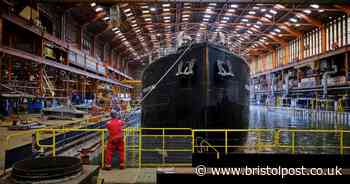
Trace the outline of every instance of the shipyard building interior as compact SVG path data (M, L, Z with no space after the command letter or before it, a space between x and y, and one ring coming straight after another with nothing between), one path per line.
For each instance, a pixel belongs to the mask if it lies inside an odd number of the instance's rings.
M232 155L238 155L225 164L235 164L242 155L330 155L343 158L350 152L350 1L299 0L183 0L179 1L157 0L0 0L0 184L31 183L87 183L91 184L136 183L159 183L161 174L177 176L177 174L203 176L199 169L193 169L194 163L204 158L220 159Z

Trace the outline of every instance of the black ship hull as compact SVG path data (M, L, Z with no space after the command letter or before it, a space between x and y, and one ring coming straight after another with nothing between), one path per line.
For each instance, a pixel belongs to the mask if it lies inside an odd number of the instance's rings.
M247 128L248 124L249 108L248 98L249 94L248 86L249 82L249 68L246 62L240 57L221 47L206 43L193 44L191 48L186 52L176 65L142 102L142 127L188 128L199 129L238 129ZM148 66L143 73L143 95L147 94L157 82L176 61L183 52L182 50L177 53L163 57Z

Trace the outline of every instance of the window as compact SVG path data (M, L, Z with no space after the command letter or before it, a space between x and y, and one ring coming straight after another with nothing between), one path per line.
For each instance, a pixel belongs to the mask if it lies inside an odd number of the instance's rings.
M330 50L334 49L332 48L333 44L333 30L334 32L333 22L330 23L330 27L329 36L330 34L329 39L329 49L330 47L329 51Z
M329 30L329 24L327 24L326 27L326 40L325 38L326 42L326 51L329 51L329 47L330 39L329 40L330 30L329 32L330 28Z

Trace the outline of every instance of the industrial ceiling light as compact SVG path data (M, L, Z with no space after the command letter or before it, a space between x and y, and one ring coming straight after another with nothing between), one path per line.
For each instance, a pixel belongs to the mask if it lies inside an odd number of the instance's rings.
M320 9L317 11L321 13L325 11L326 10Z
M143 14L147 14L151 12L148 10L143 10L142 12Z
M223 17L223 20L229 20L231 18L227 17Z
M148 9L150 7L146 6L142 6L143 9Z
M183 18L191 16L189 14L185 14L181 16L183 17Z
M188 21L190 19L188 18L182 18L183 21Z
M111 17L107 16L103 18L104 21L108 21L110 18Z
M103 11L103 8L102 7L98 7L94 10L97 12L99 12Z
M249 22L249 20L247 19L241 19L242 22Z
M233 9L228 9L228 12L235 12L237 10Z
M206 18L210 18L211 16L212 15L205 14L204 17Z
M163 4L162 7L170 7L170 4Z
M247 23L246 26L248 26L248 27L252 25L249 23Z
M278 34L274 32L270 32L271 35L276 35Z
M209 3L209 6L216 6L218 4L214 3Z
M133 24L130 26L134 27L137 27L137 24Z
M301 25L299 24L294 25L297 27L298 27Z
M254 11L249 11L248 13L251 15L255 15L257 13Z
M236 4L231 4L231 6L229 7L234 8L238 8L238 5Z
M170 19L172 17L169 16L165 16L164 19Z
M170 11L170 9L168 8L163 9L164 12Z
M268 11L266 10L268 9L263 8L259 11L264 12Z
M145 21L151 21L153 19L149 18L145 18Z
M311 14L311 10L305 9L307 10L303 10L304 13Z
M233 16L233 14L231 13L226 12L225 15L228 16Z
M317 9L319 8L319 5L317 4L311 4L310 7Z
M275 27L274 31L280 33L282 31L280 29L276 28Z
M269 11L269 12L276 15L278 12L272 9Z
M151 7L150 10L151 11L153 12L157 10L156 9L155 7Z
M265 14L264 16L270 19L272 18L272 15L268 14Z
M203 20L204 22L208 22L209 20L209 18L204 18Z
M95 7L96 5L95 1L94 3L93 1L90 5L91 7Z
M118 29L118 27L114 27L113 29L112 27L112 31L117 31Z
M295 18L290 18L289 20L292 22L296 23L297 22L299 21Z
M132 13L125 14L127 15L125 16L129 17L133 15Z
M226 20L222 20L221 23L227 23L227 21Z
M262 25L263 23L261 21L257 21L257 24Z
M256 10L261 9L259 7L255 6L254 5L253 9Z
M127 9L126 10L125 8L124 13L127 13L131 11L131 9L129 8Z
M259 29L262 28L258 25L254 25L255 28Z
M286 7L280 4L276 4L274 7L274 8L279 9L284 9Z
M171 21L169 20L164 20L165 23L169 23Z

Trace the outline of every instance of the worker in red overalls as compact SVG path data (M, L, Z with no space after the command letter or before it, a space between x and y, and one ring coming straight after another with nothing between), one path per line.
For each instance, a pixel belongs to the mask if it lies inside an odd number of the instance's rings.
M120 116L118 112L114 111L111 112L111 117L112 119L107 123L107 127L109 135L107 147L106 152L106 158L105 169L110 171L112 162L113 154L114 153L116 149L118 149L119 155L119 168L124 170L125 166L124 160L125 162L124 148L123 131L123 127L125 123L124 121L120 119Z

